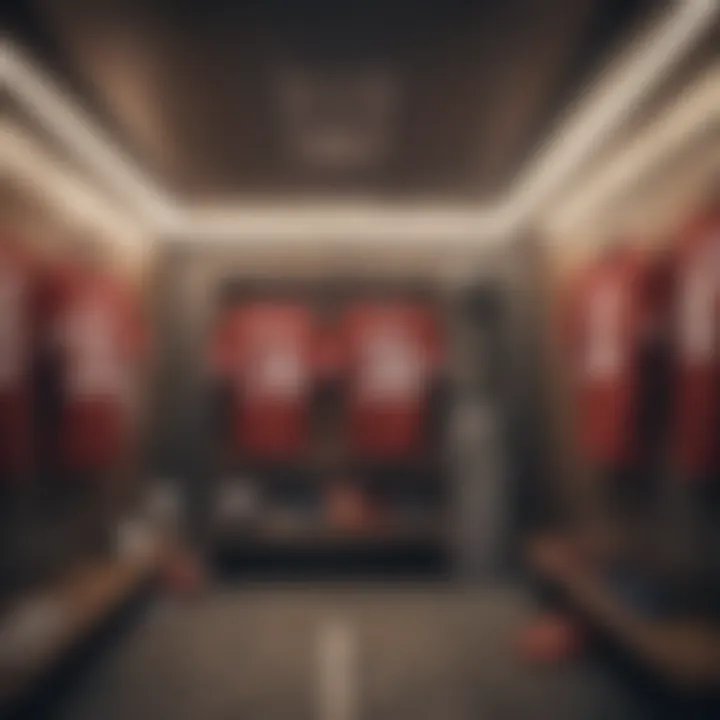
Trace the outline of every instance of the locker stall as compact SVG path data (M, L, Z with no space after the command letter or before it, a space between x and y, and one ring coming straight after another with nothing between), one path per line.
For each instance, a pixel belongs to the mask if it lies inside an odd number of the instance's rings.
M714 458L720 432L717 404L717 296L720 280L715 262L719 152L717 128L712 123L678 136L669 153L634 168L629 187L611 193L605 184L621 160L597 173L598 202L575 215L567 211L546 222L544 246L544 314L547 329L543 364L545 443L552 448L553 464L546 494L553 498L553 511L528 546L529 565L571 604L649 667L671 681L711 686L715 682L718 610L717 462ZM646 137L651 142L674 120L671 112L650 124ZM601 300L612 286L622 299L614 314ZM707 77L688 89L686 98L705 97ZM626 156L640 155L642 141L627 146ZM698 661L690 670L690 655Z
M147 322L146 275L150 255L92 203L80 208L68 198L85 186L78 176L64 173L62 165L38 161L46 157L17 116L2 126L6 163L0 193L1 214L0 265L2 304L1 468L0 617L0 707L7 711L146 585L157 567L154 551L132 527L131 518L145 492L146 389L151 367Z
M510 495L505 503L493 496L493 507L505 507L486 523L477 523L477 507L489 502L460 488L477 484L464 468L489 422L484 493L511 486L512 463L508 460L513 383L509 329L514 319L509 286L512 269L510 256L493 250L482 253L475 277L457 279L457 268L467 262L461 250L453 257L409 257L397 250L319 260L222 247L169 249L161 264L164 288L158 303L160 377L155 404L156 437L172 439L166 447L157 447L158 476L171 477L193 497L189 518L197 538L210 554L244 556L248 564L271 555L347 570L388 563L401 570L405 556L409 570L425 567L446 574L463 566L474 576L509 567L508 528L515 521ZM231 376L221 380L211 371L218 341L236 374L244 371L236 353L252 349L252 322L265 332L263 317L299 328L301 355L311 374L301 407L267 411L236 395ZM410 358L402 347L396 362L420 364L418 380L410 388L392 386L393 359L366 360L365 337L377 327L379 340L408 336ZM384 382L372 393L388 393L389 400L358 407L358 382ZM487 365L487 376L479 381L474 368ZM406 383L410 371L406 367L398 379ZM278 436L276 423L289 423ZM256 434L266 421L266 437Z

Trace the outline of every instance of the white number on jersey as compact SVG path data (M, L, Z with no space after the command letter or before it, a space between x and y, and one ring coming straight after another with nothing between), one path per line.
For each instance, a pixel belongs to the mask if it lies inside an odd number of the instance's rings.
M307 380L303 362L295 347L283 344L262 348L251 360L251 365L247 380L247 391L249 395L271 398L285 399L294 398L303 393Z
M379 336L371 339L364 348L359 385L359 396L365 401L371 402L381 400L406 400L416 398L421 394L425 373L425 365L419 348L407 338L388 336Z
M605 282L598 290L591 299L588 316L587 337L587 350L585 372L587 377L594 380L606 379L615 377L620 370L622 363L622 339L621 334L622 290L617 282Z
M67 323L65 340L69 354L69 392L76 396L121 396L124 391L123 373L113 318L100 306L85 306L77 309Z
M718 330L716 317L720 282L720 235L694 257L681 278L678 319L679 350L683 360L692 365L702 365L712 362L718 340L715 335Z

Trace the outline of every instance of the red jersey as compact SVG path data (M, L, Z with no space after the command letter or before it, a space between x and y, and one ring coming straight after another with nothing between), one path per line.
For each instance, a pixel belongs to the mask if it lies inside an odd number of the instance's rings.
M674 282L672 330L675 371L672 445L677 466L688 477L698 476L708 471L717 458L720 404L720 215L698 218L688 226L682 235L674 253Z
M0 242L0 474L14 474L26 472L31 465L33 448L32 415L33 391L33 368L36 352L39 329L42 323L44 306L43 299L44 275L39 264L24 250L16 246Z
M233 445L256 457L267 459L286 459L297 457L307 446L309 403L315 376L316 333L309 309L297 304L258 301L231 310L221 323L212 340L211 363L215 371L229 380L235 398L232 434Z
M126 445L129 429L134 364L143 346L143 327L130 299L114 279L99 273L71 271L59 278L56 290L55 313L52 330L53 340L60 355L63 381L63 410L59 441L61 456L68 467L83 470L102 469L116 462Z
M427 439L425 435L429 390L441 360L442 352L441 334L436 318L430 310L421 306L401 303L387 304L365 303L349 308L344 319L343 330L344 361L348 384L348 402L350 442L355 451L369 459L405 459L421 451Z
M640 351L651 324L649 299L647 289L647 268L637 253L629 250L620 250L588 267L574 282L566 302L565 342L568 349L574 390L575 417L581 447L586 457L596 463L615 464L630 460L636 452Z

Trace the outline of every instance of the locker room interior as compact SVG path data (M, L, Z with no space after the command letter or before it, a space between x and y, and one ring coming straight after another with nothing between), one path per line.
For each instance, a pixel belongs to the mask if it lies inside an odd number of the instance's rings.
M179 718L464 719L720 718L720 3L716 0L462 0L391 3L186 0L12 0L0 54L2 89L0 212L0 718Z

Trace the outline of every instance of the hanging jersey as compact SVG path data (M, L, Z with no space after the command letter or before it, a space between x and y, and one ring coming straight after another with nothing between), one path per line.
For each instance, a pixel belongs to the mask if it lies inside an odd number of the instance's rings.
M33 446L33 426L32 417L33 395L33 369L36 353L39 327L42 321L43 307L44 273L30 255L15 245L5 244L0 241L0 474L13 474L25 472L31 466Z
M315 332L310 311L303 306L291 303L275 303L267 301L250 303L230 311L220 324L212 341L211 363L215 371L228 381L233 395L232 444L252 456L264 459L287 460L303 453L307 445L310 397L315 379Z
M576 279L567 301L565 330L574 390L575 417L582 451L591 462L606 464L621 463L630 459L637 450L637 408L641 349L647 336L651 309L648 302L646 268L638 255L630 251L622 251L589 267Z
M675 365L672 445L677 466L686 477L697 477L710 470L720 441L719 418L720 404L720 217L704 217L690 225L683 234L675 252L672 330L673 356Z
M81 469L99 469L115 462L124 448L130 428L130 406L134 374L133 367L143 345L143 328L129 298L113 279L97 274L82 272L68 272L59 280L56 295L56 310L52 329L53 341L59 354L62 369L63 405L60 439L61 453L69 467Z
M345 314L343 331L344 361L347 383L348 428L350 443L356 453L368 459L406 459L422 451L427 441L426 433L431 385L437 374L442 354L440 332L436 318L428 308L403 303L387 304L367 304L352 306Z

